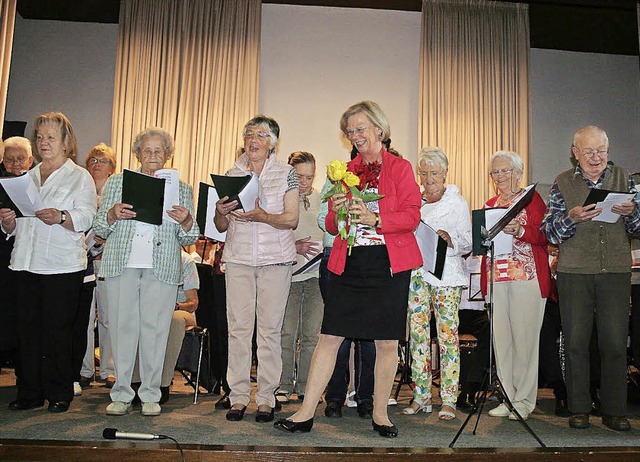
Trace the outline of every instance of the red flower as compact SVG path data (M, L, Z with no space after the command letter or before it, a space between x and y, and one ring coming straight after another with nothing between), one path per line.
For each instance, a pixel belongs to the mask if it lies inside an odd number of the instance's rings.
M362 191L366 188L377 188L379 184L379 177L382 167L381 163L376 161L372 163L356 165L354 169L354 173L360 178L360 183L357 188Z

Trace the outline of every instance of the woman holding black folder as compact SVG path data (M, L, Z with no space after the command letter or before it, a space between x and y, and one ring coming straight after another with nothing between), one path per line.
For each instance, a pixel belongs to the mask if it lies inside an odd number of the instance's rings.
M246 123L243 132L244 145L234 167L227 172L227 176L243 176L251 172L258 176L266 204L256 200L256 208L247 212L237 209L238 201L225 196L217 202L214 222L219 232L228 231L222 258L226 266L227 315L229 336L227 381L231 390L229 397L231 406L225 417L229 421L239 421L243 419L251 394L252 339L255 325L257 330L257 389L255 400L257 405L256 422L272 422L276 405L275 392L279 385L282 366L280 335L292 277L292 265L296 258L296 249L293 231L299 223L299 196L298 177L293 167L277 160L275 150L280 130L276 120L263 116L257 116Z
M111 341L113 352L116 380L111 392L112 403L106 409L107 415L125 415L130 409L135 393L131 386L133 368L138 354L141 383L138 394L142 403L142 415L152 416L160 414L161 376L169 329L177 297L178 286L182 281L181 246L194 244L199 238L199 228L193 217L193 194L191 186L179 181L179 203L166 212L176 222L164 221L158 226L136 220L136 213L130 204L122 203L123 175L117 174L110 177L104 189L99 210L93 224L95 234L106 239L102 260L98 276L104 279ZM153 176L174 154L174 143L170 134L159 128L148 128L136 136L132 149L141 163L140 173Z
M504 391L520 416L526 420L535 408L538 382L539 337L543 319L545 303L551 287L547 250L547 239L539 229L547 207L539 194L534 192L531 202L509 223L504 227L503 232L514 237L511 253L494 256L493 315L494 342L497 373L501 381ZM519 184L523 177L524 164L518 153L507 151L498 151L491 157L489 174L499 194L486 202L485 208L500 207L509 207L526 192ZM489 415L495 417L508 417L513 420L517 419L504 403L489 411ZM489 275L486 258L482 258L481 287L486 300Z
M425 147L418 156L417 168L422 187L421 219L446 241L447 249L442 277L438 278L423 268L412 270L409 298L409 320L412 363L412 377L415 383L414 396L411 405L403 410L404 415L414 415L420 412L430 413L432 409L431 339L430 330L431 309L434 313L440 353L440 393L442 404L439 414L439 420L454 420L459 384L460 361L458 332L459 322L458 312L463 288L469 283L463 267L462 256L472 250L472 235L468 204L456 185L446 184L448 160L444 152L438 147Z

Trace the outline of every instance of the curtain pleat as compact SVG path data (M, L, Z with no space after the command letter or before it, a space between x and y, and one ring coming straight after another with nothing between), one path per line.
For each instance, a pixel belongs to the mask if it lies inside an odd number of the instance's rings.
M17 0L0 0L0 121L4 120L8 87L12 50L15 22Z
M494 193L488 176L489 158L496 150L510 150L519 153L525 164L524 178L528 178L527 170L529 147L529 115L528 92L529 40L528 6L524 5L472 0L423 0L419 98L419 146L439 146L447 155L450 161L448 182L457 184L472 208L479 208Z
M240 0L232 2L221 0L122 0L121 7L113 109L112 144L118 155L121 168L136 168L138 163L130 148L136 133L150 126L161 126L174 136L176 145L172 166L180 171L181 179L197 187L198 181L210 182L209 173L222 173L233 165L240 140L242 126L257 112L258 94L261 0Z

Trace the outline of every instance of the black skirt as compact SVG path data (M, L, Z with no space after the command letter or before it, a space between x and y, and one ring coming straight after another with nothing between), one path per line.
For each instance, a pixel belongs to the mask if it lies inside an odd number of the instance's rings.
M400 272L392 275L386 245L353 247L351 255L347 256L345 269L342 275L330 274L321 333L325 334L362 339L385 340L401 340L406 338L408 297L411 271Z

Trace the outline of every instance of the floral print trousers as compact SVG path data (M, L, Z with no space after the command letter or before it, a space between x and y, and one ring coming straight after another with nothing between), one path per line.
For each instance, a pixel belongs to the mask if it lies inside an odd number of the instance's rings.
M443 405L447 405L455 408L458 393L460 364L458 329L459 323L458 313L463 287L439 287L430 285L423 279L421 270L413 270L411 277L408 312L412 361L412 378L415 384L414 393L414 401L422 405L428 402L432 398L431 388L432 384L431 355L430 320L432 306L435 315L440 357L440 394Z

